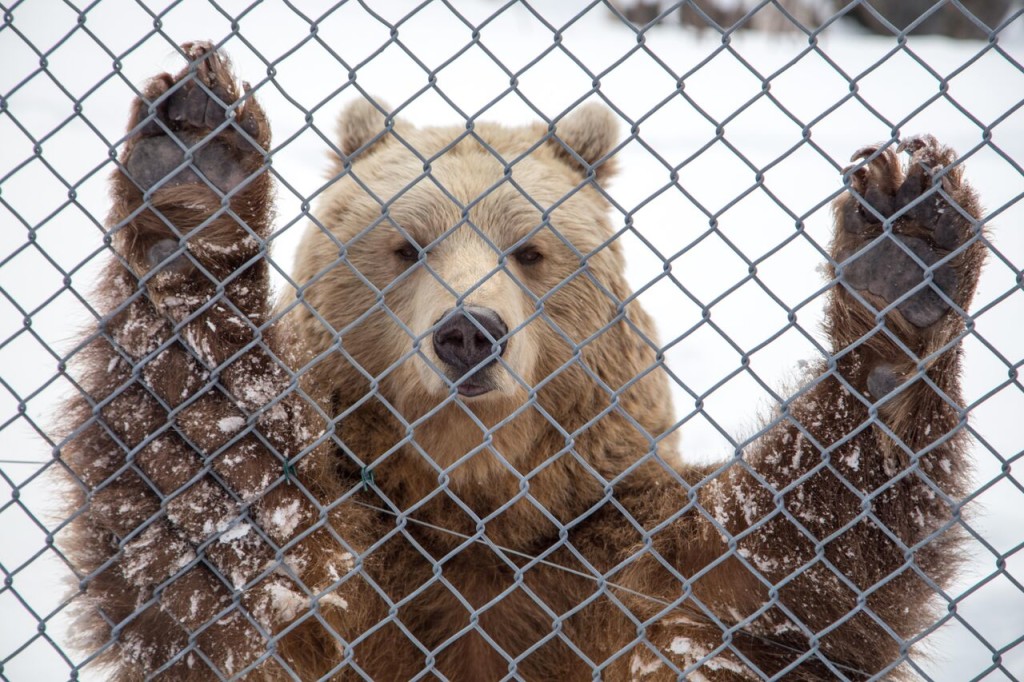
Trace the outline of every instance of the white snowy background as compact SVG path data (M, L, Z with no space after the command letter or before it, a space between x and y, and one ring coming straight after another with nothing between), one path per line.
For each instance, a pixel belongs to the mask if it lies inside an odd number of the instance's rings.
M1024 448L1024 391L1014 370L1024 361L1024 297L1019 274L1024 264L1024 71L1024 28L1020 17L999 36L998 44L911 36L902 49L893 38L870 36L840 22L822 33L813 47L804 34L737 33L724 51L720 34L683 29L673 20L637 36L600 5L574 21L584 3L537 0L528 7L483 0L454 2L465 22L441 2L429 2L400 24L393 43L390 28L352 1L317 21L328 3L249 2L186 0L165 11L130 0L100 0L81 16L68 3L27 1L10 11L0 33L0 308L0 603L0 680L67 680L71 665L58 648L66 628L60 614L67 571L48 542L54 506L43 470L52 448L41 434L71 386L59 363L92 318L85 297L104 254L101 237L112 146L119 142L135 87L156 72L182 67L172 44L205 37L218 42L238 29L225 45L241 75L255 85L276 130L273 168L281 179L274 260L285 273L304 222L303 207L322 188L326 149L338 110L364 90L396 105L411 99L403 116L420 124L459 122L465 115L515 124L559 114L590 92L597 73L602 96L638 125L638 137L619 151L620 173L609 186L616 224L634 226L625 236L631 282L658 321L668 364L686 386L675 391L686 457L715 459L733 453L726 435L748 434L772 399L747 372L739 374L703 397L703 412L694 412L694 400L737 370L740 355L723 336L747 351L787 326L787 313L760 286L797 311L797 325L752 354L749 368L769 386L781 387L816 350L805 334L820 340L822 252L830 236L829 200L842 188L839 169L860 144L928 131L966 155L967 172L989 210L994 250L979 286L975 332L964 341L978 495L965 509L974 535L969 566L949 594L957 616L925 640L931 658L912 656L927 676L939 680L1024 678L1024 499L1020 470ZM385 21L396 22L420 4L401 0L369 3ZM665 260L690 247L671 261L671 275L711 311L711 324L699 325L702 310L666 276ZM748 274L748 260L757 261L757 279L730 290ZM671 187L668 167L684 163L677 184ZM714 143L715 122L725 123L725 141ZM718 232L707 235L710 214L717 216ZM1003 649L1001 669L993 668L993 653ZM767 169L759 187L752 168ZM472 28L486 21L474 46ZM507 70L518 75L513 92Z

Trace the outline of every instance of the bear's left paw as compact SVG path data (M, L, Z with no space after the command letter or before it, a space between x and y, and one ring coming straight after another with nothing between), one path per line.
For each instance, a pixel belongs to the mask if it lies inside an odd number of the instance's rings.
M175 77L162 74L150 80L142 97L134 104L128 145L125 152L124 167L131 181L144 190L188 185L215 190L211 195L214 200L233 191L262 169L270 134L262 110L253 98L247 84L240 93L229 60L207 41L182 44L182 52L192 63Z
M115 236L115 247L136 274L163 273L167 281L151 280L151 291L163 286L165 294L183 297L182 285L208 286L207 278L197 275L197 263L219 283L259 255L270 230L273 196L269 171L270 127L263 111L247 84L238 85L228 58L207 41L182 44L182 53L191 63L175 76L165 73L153 77L132 105L128 135L112 185L116 211L111 231Z

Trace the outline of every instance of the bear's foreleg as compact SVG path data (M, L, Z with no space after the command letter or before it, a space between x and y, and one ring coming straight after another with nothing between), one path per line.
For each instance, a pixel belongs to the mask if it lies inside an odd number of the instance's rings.
M960 342L969 325L967 313L986 251L977 200L952 152L927 136L912 138L899 147L910 154L905 168L891 149L863 148L853 158L864 162L848 170L852 190L837 201L832 258L836 284L830 295L826 324L833 358L777 414L774 426L745 450L743 464L709 487L705 504L728 533L738 538L739 562L730 571L760 574L753 591L757 598L732 604L750 622L746 630L800 651L817 642L819 654L798 667L851 677L882 672L897 661L908 640L932 620L935 585L945 586L959 564L957 519L968 476L960 377ZM778 589L777 602L765 598L770 585Z
M68 509L73 518L64 545L86 592L86 619L79 628L85 647L112 667L114 680L162 673L173 679L209 679L215 671L225 678L247 670L261 679L319 676L345 657L331 626L345 621L356 591L367 589L351 577L358 536L372 527L368 512L350 504L341 509L334 491L318 488L326 458L325 425L288 366L295 340L270 319L270 287L264 251L272 217L272 189L267 166L271 130L249 88L239 91L226 59L202 42L182 46L191 65L175 77L165 74L152 79L135 104L119 169L112 179L111 241L119 259L109 265L96 298L103 315L102 329L83 351L82 395L70 407L62 459L80 483Z
M832 253L835 280L826 315L831 357L793 397L783 403L770 425L742 448L732 463L684 471L685 480L697 486L695 505L672 486L623 492L620 499L628 509L648 510L652 551L617 557L624 567L617 580L636 592L618 595L644 617L645 641L616 663L639 679L667 679L696 667L709 680L784 675L786 679L861 678L894 670L915 635L934 621L936 586L946 586L961 561L957 518L969 475L960 384L959 342L970 325L967 313L986 250L977 200L950 151L928 136L908 140L909 164L904 168L894 151L868 147L857 152L863 164L849 170L852 190L835 202L836 225Z

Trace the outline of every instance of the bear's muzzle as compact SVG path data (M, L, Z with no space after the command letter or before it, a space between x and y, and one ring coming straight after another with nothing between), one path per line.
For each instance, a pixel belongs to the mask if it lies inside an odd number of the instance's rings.
M452 308L439 319L433 337L433 348L438 358L452 370L448 377L455 383L460 394L469 397L481 395L495 388L488 377L498 357L502 356L506 350L508 329L501 317L493 309L476 306L466 306L459 308Z

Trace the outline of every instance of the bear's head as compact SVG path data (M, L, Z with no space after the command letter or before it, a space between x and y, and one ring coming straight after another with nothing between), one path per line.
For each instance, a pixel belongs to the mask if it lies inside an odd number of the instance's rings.
M299 249L296 278L306 305L297 307L300 331L315 352L310 382L327 394L328 412L334 416L368 400L380 402L407 427L413 425L418 443L427 443L431 422L438 428L437 447L422 446L446 464L480 443L482 433L496 425L507 434L505 449L527 448L547 429L561 443L578 440L599 422L616 422L624 433L612 437L638 458L672 422L666 381L657 363L653 324L634 302L623 275L624 264L599 183L610 177L618 132L610 110L586 104L553 123L514 128L482 123L450 128L420 128L389 116L375 104L360 100L341 114L339 151L315 220ZM516 452L502 452L502 456L516 461Z

